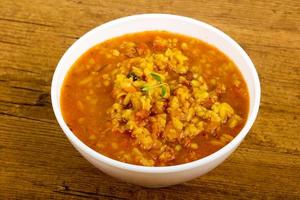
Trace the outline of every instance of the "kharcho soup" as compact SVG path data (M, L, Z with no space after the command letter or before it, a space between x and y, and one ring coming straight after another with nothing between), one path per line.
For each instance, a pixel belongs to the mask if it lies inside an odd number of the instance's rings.
M247 119L249 104L249 98L247 86L237 67L229 58L216 48L197 39L164 31L146 31L122 36L108 40L93 47L78 59L69 71L64 81L61 92L61 108L64 119L69 127L77 137L94 150L113 159L132 164L147 166L166 166L182 164L202 158L215 152L231 141L242 129Z

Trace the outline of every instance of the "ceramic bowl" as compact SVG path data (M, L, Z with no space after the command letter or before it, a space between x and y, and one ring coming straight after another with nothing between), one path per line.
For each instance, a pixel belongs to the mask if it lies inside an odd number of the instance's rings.
M53 77L51 89L52 106L57 120L63 131L72 144L80 153L84 157L97 168L109 175L127 182L149 187L158 187L167 186L184 182L200 176L210 171L220 164L236 149L246 136L254 122L258 112L260 101L260 82L255 67L250 59L243 49L232 39L226 34L210 25L195 19L180 16L164 14L142 14L122 18L111 21L97 27L85 34L72 45L65 53L58 64ZM247 121L245 125L238 135L229 143L221 149L214 153L201 159L188 163L179 165L162 167L148 167L124 163L105 156L97 152L90 148L80 140L76 136L68 127L62 116L60 98L63 81L68 71L73 64L82 54L95 45L109 39L129 33L140 32L149 30L163 30L181 34L197 38L216 47L232 59L241 72L248 86L250 101L249 113Z

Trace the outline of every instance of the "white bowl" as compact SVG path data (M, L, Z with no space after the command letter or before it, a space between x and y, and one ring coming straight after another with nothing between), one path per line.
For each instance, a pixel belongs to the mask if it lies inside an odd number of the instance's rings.
M68 49L59 62L55 71L52 82L51 91L52 104L55 115L59 124L66 135L75 148L91 163L105 173L127 182L149 187L158 187L167 186L184 182L193 179L206 173L220 164L235 150L245 137L254 122L258 112L260 101L260 82L255 68L251 60L242 48L231 38L221 31L207 24L197 20L180 16L164 14L142 14L121 18L104 24L95 28L81 37ZM68 127L62 117L60 101L60 94L63 81L68 71L73 64L82 54L95 45L111 38L129 33L145 31L148 30L164 30L182 34L194 37L206 42L216 47L223 52L233 60L241 72L247 84L250 98L250 106L248 118L244 127L236 137L227 145L218 151L204 158L188 163L174 166L160 167L148 167L129 164L114 160L99 153L90 148L76 137Z

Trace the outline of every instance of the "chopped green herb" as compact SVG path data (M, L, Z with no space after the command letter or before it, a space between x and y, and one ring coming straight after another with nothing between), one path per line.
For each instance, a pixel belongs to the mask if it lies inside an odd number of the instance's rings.
M152 88L147 85L146 85L142 87L141 90L143 92L147 92Z
M161 89L161 96L164 97L165 97L167 90L164 84L163 86L162 84Z
M150 85L144 85L141 89L142 92L148 92L152 89L160 87L161 89L161 96L164 97L165 97L165 96L167 92L166 83L162 83L161 81L161 77L157 74L152 72L152 73L149 74L160 83L154 85L148 86Z
M152 72L152 73L149 74L156 80L160 82L161 82L161 77L157 74Z

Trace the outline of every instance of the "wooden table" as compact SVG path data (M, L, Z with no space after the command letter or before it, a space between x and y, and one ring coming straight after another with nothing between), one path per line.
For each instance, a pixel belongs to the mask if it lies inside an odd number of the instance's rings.
M300 199L300 59L300 2L296 0L250 1L205 1L188 0L184 1L160 0L149 1L145 0L104 1L100 0L53 0L49 1L39 0L0 0L0 199L182 199ZM231 157L216 169L206 175L189 182L171 187L158 189L149 189L125 183L107 176L88 163L71 145L58 126L51 107L50 94L51 81L57 62L69 46L84 33L98 25L116 18L141 13L170 13L188 16L210 23L232 36L247 52L255 64L261 79L262 95L259 115L249 134L241 145Z

